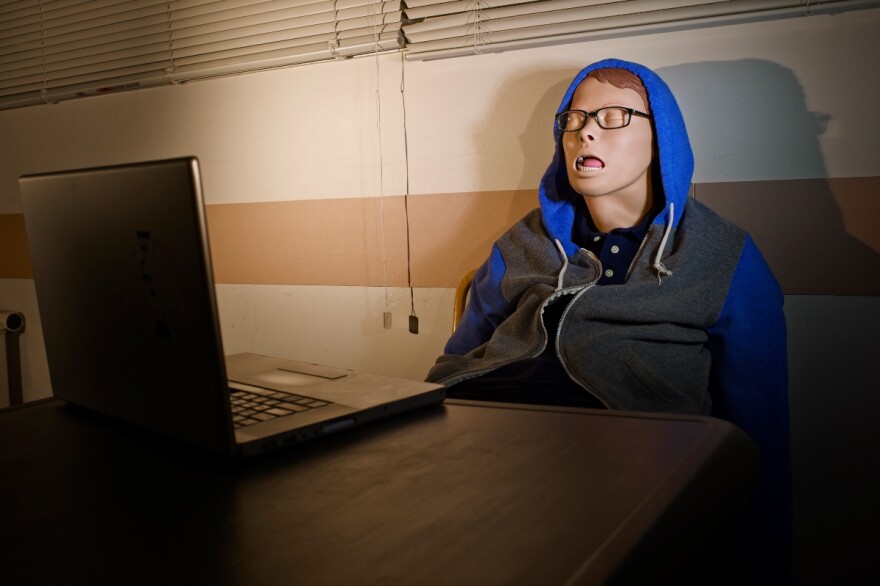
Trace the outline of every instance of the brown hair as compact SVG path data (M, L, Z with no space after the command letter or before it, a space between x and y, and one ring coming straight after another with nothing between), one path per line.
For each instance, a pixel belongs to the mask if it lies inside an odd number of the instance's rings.
M631 89L638 93L642 99L645 106L646 113L650 113L650 106L647 94L647 90L639 77L633 73L625 69L619 68L605 68L595 70L589 73L588 78L593 78L600 82L608 83L620 89Z

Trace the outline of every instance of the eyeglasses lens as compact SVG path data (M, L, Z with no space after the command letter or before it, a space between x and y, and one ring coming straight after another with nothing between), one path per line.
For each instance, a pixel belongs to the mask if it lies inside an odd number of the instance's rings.
M607 129L614 128L619 128L627 125L628 121L629 113L626 109L612 107L600 109L597 113L597 116L600 126Z
M557 125L560 130L567 132L579 130L584 124L584 113L577 111L568 111L560 114L557 118Z

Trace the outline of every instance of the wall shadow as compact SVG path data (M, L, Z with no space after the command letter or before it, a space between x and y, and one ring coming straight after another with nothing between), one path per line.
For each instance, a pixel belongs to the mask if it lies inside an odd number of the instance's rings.
M719 62L698 62L657 69L657 73L667 81L680 103L694 148L696 161L695 197L750 232L787 294L834 295L880 295L880 254L848 231L838 200L842 198L860 210L849 213L880 215L880 203L874 198L856 197L842 180L828 178L819 141L831 118L828 114L809 111L802 87L791 70L769 61L753 59Z

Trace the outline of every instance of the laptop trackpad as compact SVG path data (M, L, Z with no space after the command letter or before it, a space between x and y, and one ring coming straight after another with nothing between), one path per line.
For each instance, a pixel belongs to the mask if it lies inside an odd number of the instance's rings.
M322 367L315 365L302 364L287 368L278 368L250 374L246 376L236 377L232 379L242 383L273 387L295 387L310 386L330 380L336 380L347 375L336 369Z

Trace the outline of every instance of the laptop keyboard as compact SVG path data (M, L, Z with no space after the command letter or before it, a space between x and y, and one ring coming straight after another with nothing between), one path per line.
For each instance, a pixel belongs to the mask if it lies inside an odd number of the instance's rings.
M300 412L329 405L329 402L287 393L271 392L264 394L259 394L235 388L229 388L234 427L238 428L263 422L279 417L290 415Z

